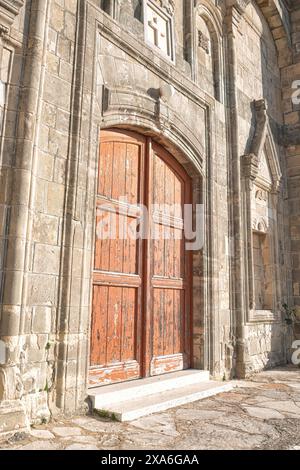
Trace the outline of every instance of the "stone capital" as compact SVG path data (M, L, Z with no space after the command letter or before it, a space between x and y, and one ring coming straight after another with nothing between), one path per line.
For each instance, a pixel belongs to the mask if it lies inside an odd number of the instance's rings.
M10 28L16 17L19 13L24 3L24 0L0 0L0 36L1 36L8 33Z

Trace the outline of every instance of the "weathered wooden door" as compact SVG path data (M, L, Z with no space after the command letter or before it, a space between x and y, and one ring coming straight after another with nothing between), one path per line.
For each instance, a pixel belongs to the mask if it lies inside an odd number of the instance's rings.
M102 132L101 141L97 197L95 251L93 278L93 305L92 312L90 385L94 386L135 379L151 375L157 375L190 367L190 303L191 283L189 255L185 250L185 242L183 234L183 205L190 202L190 181L186 173L176 160L150 139L132 133L114 130ZM142 205L147 211L141 209Z

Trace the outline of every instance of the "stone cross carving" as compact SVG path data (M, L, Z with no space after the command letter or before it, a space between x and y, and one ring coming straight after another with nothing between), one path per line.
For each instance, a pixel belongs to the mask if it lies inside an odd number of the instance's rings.
M166 36L165 32L160 29L160 26L157 15L156 17L155 15L148 23L149 27L153 30L154 34L154 43L157 47L161 48L161 37L163 40L167 37Z
M169 49L168 26L168 20L162 15L161 15L149 6L147 13L148 18L147 19L147 25L148 31L147 35L150 42L164 52L164 53L169 54Z

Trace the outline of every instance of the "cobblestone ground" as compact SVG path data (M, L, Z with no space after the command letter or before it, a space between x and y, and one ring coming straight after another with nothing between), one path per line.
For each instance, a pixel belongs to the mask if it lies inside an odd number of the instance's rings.
M33 450L114 450L159 449L165 450L188 449L192 450L213 449L288 449L300 450L300 368L287 367L261 373L247 381L239 382L237 387L233 391L165 412L139 419L129 424L112 422L89 416L74 417L67 420L53 420L50 424L33 428L29 435L17 434L12 438L0 443L0 449Z

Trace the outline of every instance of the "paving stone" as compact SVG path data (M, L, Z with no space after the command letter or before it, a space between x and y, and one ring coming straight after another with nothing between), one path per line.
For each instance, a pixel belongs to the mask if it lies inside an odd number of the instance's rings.
M194 421L211 420L219 417L224 416L225 413L223 412L211 410L205 410L185 409L179 409L176 413L176 420L189 421Z
M166 435L175 437L180 436L176 429L175 424L174 418L165 412L164 414L152 415L147 417L141 418L130 423L130 425L144 430L159 433Z
M16 448L16 450L23 450L21 451L29 450L27 451L34 450L56 450L60 449L60 445L57 443L50 442L46 440L37 440L33 442L32 442L20 447Z
M30 433L32 437L40 439L53 439L56 437L50 431L46 430L32 429Z
M283 419L286 417L285 416L276 410L267 408L251 406L245 406L244 408L245 410L250 416L266 420L273 419Z
M106 449L106 450L119 448L121 444L121 440L122 440L120 436L109 435L105 435L99 440L98 444L101 449Z
M170 449L175 439L170 436L164 435L156 433L146 432L137 432L131 431L124 436L124 440L121 442L120 449L127 450L134 450L138 449L142 450L161 449Z
M276 439L280 436L275 427L263 421L259 420L253 418L243 419L243 415L236 413L237 414L224 416L215 420L214 420L212 424L224 427L231 431L233 430L237 431L241 433L248 433L252 435L262 435L265 439L269 438Z
M123 425L119 423L114 423L110 421L107 422L103 421L103 422L98 420L91 417L89 418L79 418L72 420L73 423L88 431L94 432L97 433L113 433L119 430L123 427Z
M261 435L255 435L234 430L222 426L218 426L210 424L202 423L201 426L195 427L192 429L188 436L184 436L183 440L180 443L180 448L186 450L201 450L205 449L210 450L249 450L260 446L266 438Z
M83 436L72 436L61 438L61 441L65 442L72 441L76 440L76 443L96 445L98 441L97 437L95 437L90 435L87 435Z
M53 427L52 430L55 435L62 437L68 437L77 436L81 435L82 431L81 429L77 427L63 426L61 427Z
M296 403L290 400L286 400L288 401L284 401L264 402L263 405L264 407L276 410L285 414L285 416L291 417L294 418L300 418L300 402Z

